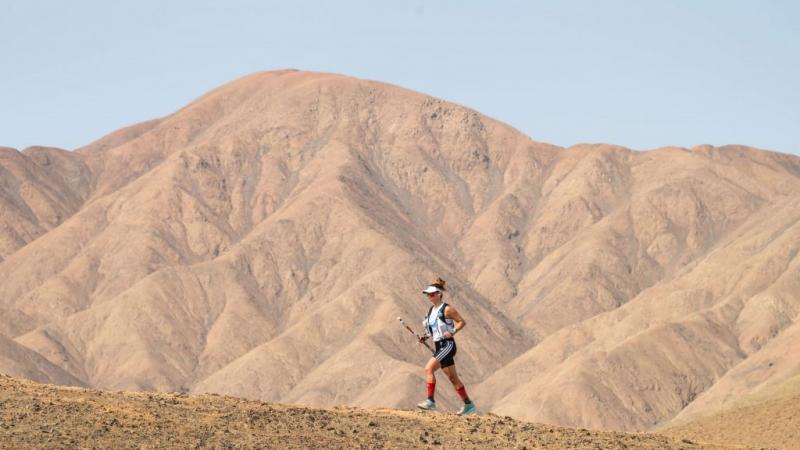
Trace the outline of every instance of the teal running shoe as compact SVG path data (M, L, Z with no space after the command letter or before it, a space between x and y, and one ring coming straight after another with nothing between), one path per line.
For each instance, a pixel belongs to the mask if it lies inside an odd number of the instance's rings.
M417 405L417 408L422 409L420 410L435 411L436 409L436 402L429 399L426 399L426 400L422 402Z
M462 408L456 413L459 415L469 415L474 414L478 411L477 410L474 404L475 403L467 403L469 404L464 404Z

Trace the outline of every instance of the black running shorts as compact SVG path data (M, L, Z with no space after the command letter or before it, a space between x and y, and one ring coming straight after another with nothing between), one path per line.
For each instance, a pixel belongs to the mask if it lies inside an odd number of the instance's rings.
M454 359L457 349L454 339L444 339L439 341L435 342L435 350L434 356L440 363L442 368L453 366L455 364Z

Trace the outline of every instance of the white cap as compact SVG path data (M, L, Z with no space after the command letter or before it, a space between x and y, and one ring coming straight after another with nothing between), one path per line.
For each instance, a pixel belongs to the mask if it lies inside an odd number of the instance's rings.
M426 294L428 294L438 292L442 292L442 290L436 286L432 285L427 286L422 292Z

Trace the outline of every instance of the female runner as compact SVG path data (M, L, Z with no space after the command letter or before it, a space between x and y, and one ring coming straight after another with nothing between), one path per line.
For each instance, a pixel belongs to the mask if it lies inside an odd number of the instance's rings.
M425 373L427 385L427 399L416 406L424 410L436 410L434 394L436 384L435 371L441 368L456 390L464 405L458 413L460 415L467 415L476 413L476 407L469 398L456 370L454 358L457 350L454 338L455 334L465 327L466 323L453 306L443 302L443 294L445 290L445 281L438 277L435 282L426 287L422 292L427 296L432 305L423 322L426 334L420 338L420 343L432 337L435 344L435 353L425 366Z

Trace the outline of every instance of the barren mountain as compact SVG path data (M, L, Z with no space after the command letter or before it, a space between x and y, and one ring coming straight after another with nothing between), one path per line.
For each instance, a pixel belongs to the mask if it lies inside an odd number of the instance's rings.
M706 411L702 414L695 414L689 419L686 414L682 414L672 421L662 433L670 436L702 441L711 441L722 444L748 445L756 447L766 447L786 449L800 449L800 376L791 379L755 393L739 398L735 401L716 407L715 411Z
M330 449L375 448L401 449L451 447L474 449L500 448L595 449L721 449L726 448L653 434L609 432L572 429L516 421L508 417L460 417L456 415L381 409L335 408L316 408L265 403L215 395L188 396L174 393L165 394L138 392L109 392L41 385L0 375L0 448L14 449L39 448L322 448Z
M53 382L117 389L210 392L271 401L335 405L411 407L423 394L421 367L427 356L395 319L399 315L416 324L428 307L418 290L435 275L444 277L452 287L445 300L455 305L470 324L459 336L458 368L480 409L547 423L638 431L668 422L696 400L713 404L800 373L800 353L792 351L800 299L800 157L735 146L661 149L642 153L611 145L581 145L565 149L538 143L511 128L468 109L393 86L328 74L282 71L255 74L214 90L173 115L121 130L73 153L57 152L59 163L44 164L38 152L3 150L4 228L23 237L7 247L0 266L0 356L0 370ZM455 397L444 382L439 388L442 406L455 407ZM776 368L750 375L767 360Z
M56 226L79 209L88 191L89 173L79 157L68 151L53 148L31 147L21 153L11 148L0 147L0 262L7 256Z

